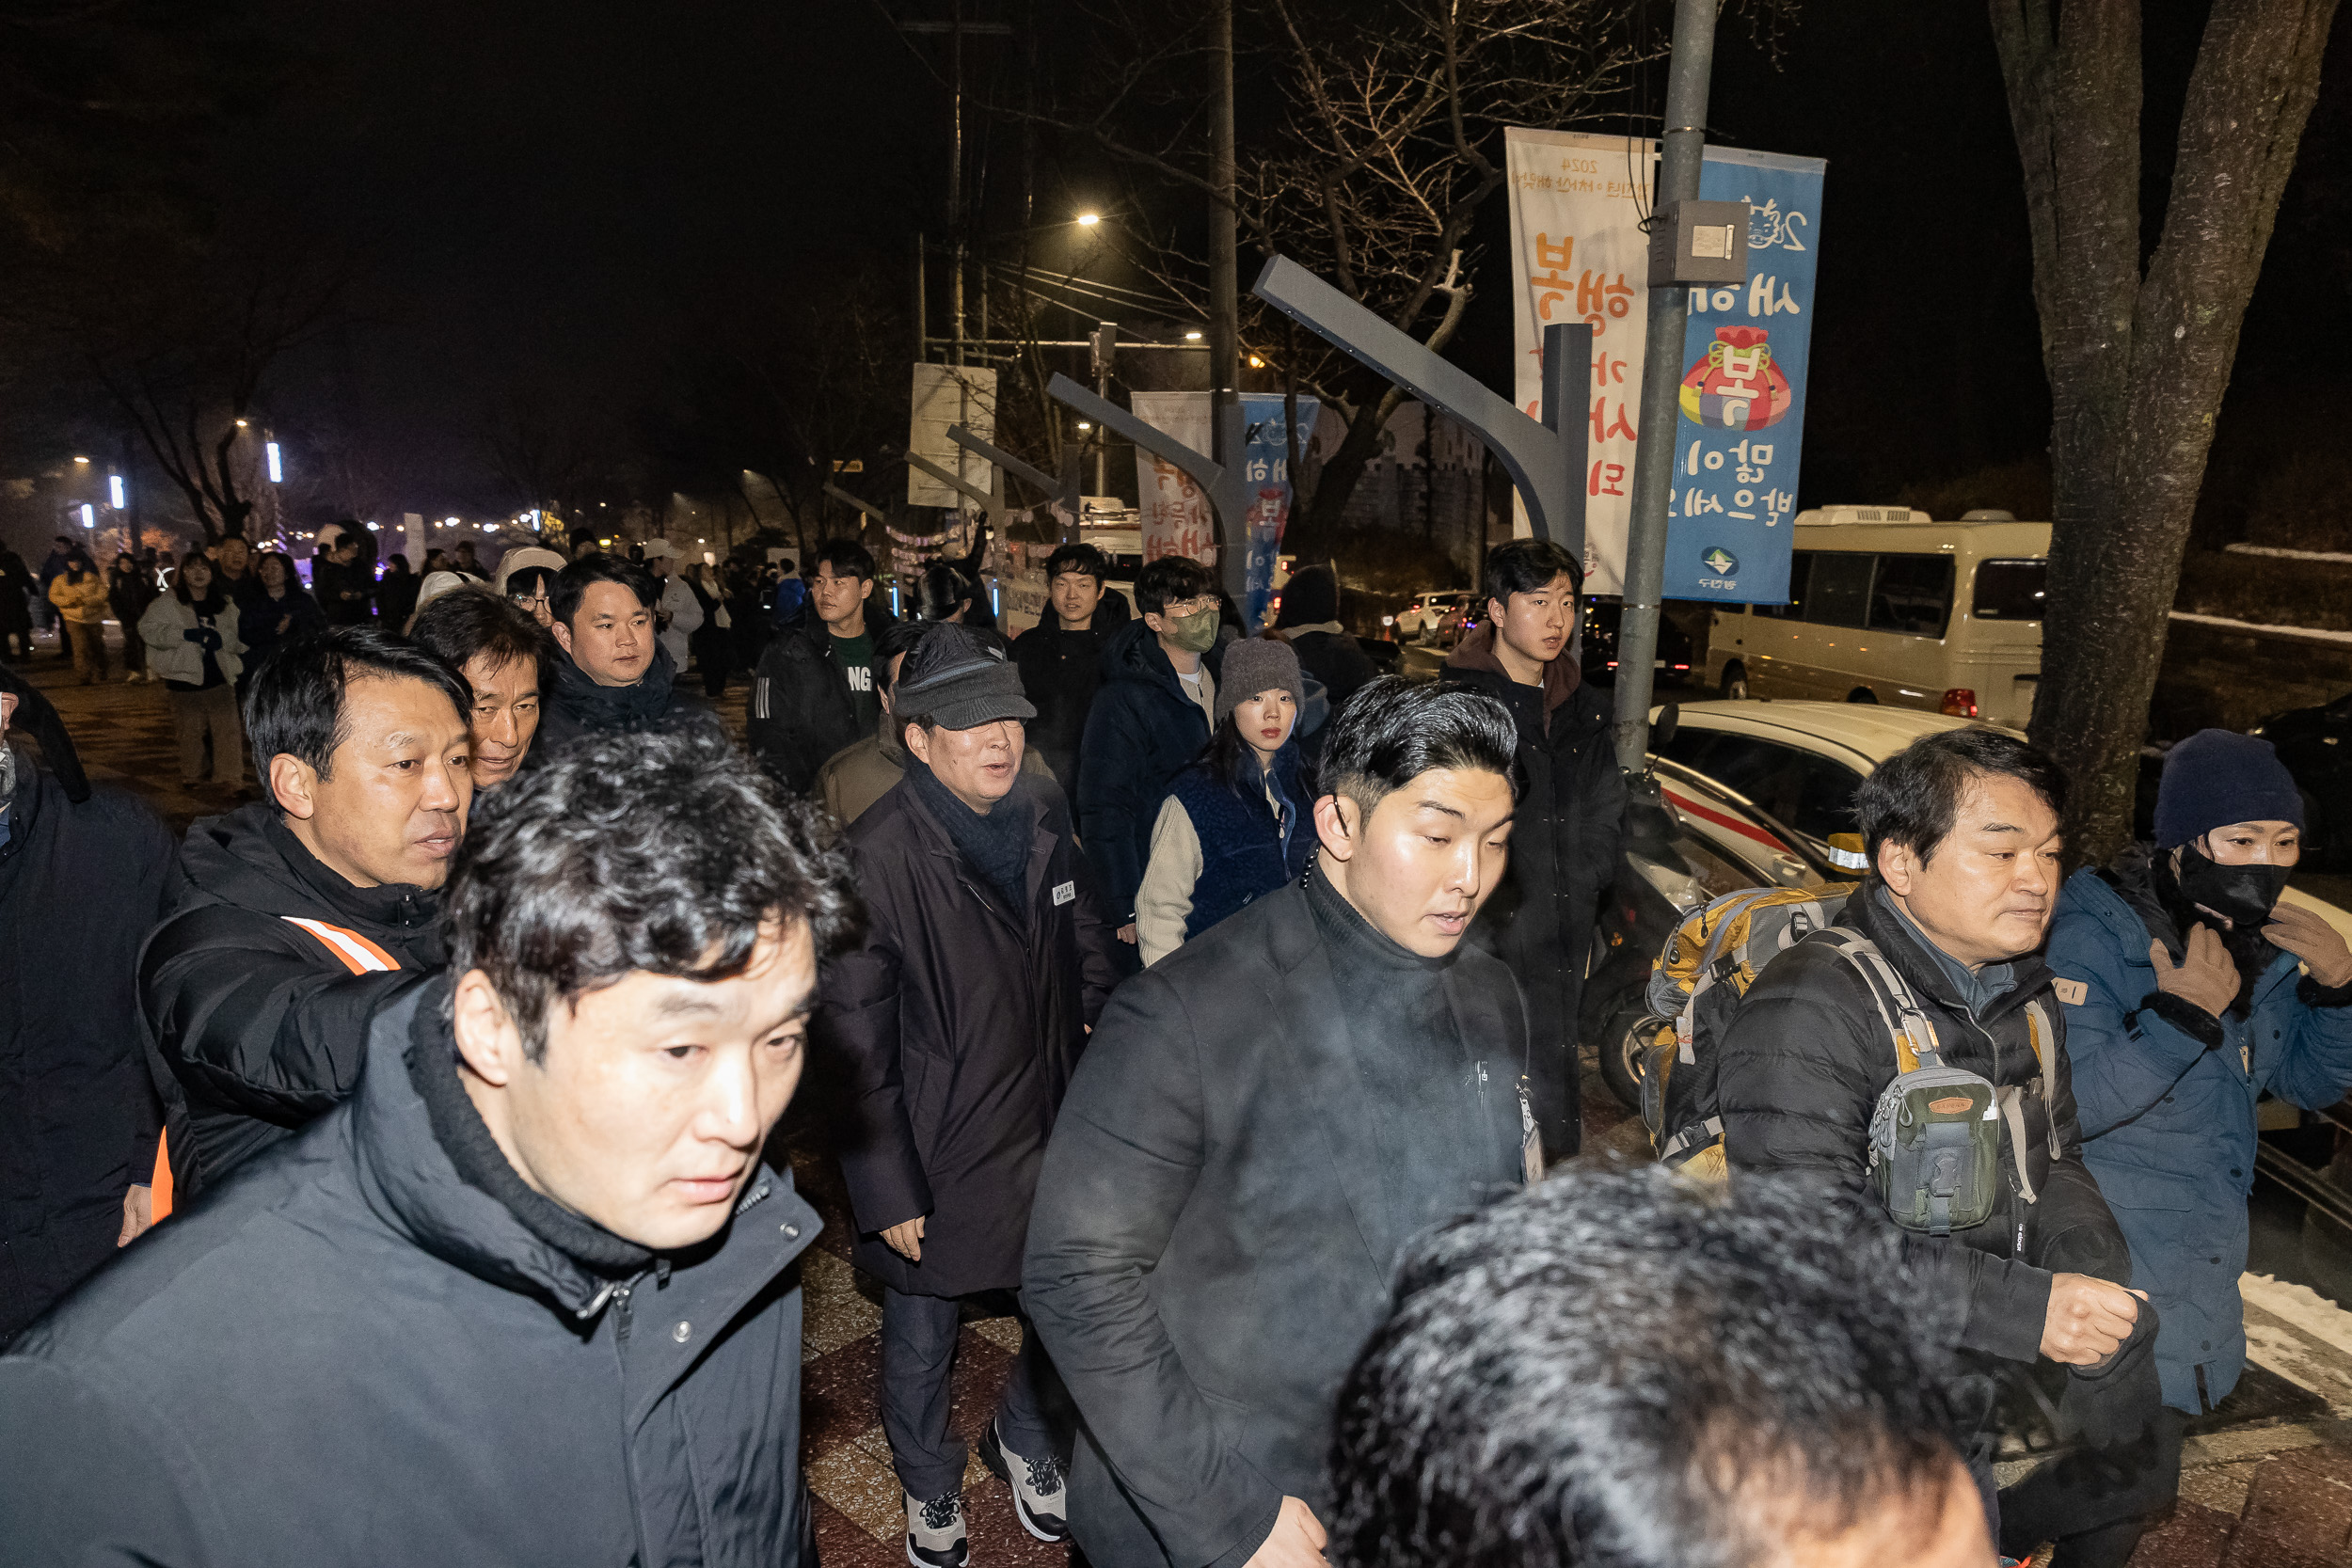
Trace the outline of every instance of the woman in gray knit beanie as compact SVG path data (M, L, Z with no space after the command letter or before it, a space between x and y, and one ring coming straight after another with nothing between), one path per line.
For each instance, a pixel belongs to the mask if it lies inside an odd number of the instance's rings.
M1150 856L1136 904L1138 946L1147 966L1229 915L1303 874L1316 843L1311 821L1314 784L1294 733L1306 694L1297 657L1287 642L1266 638L1238 640L1227 648L1216 689L1216 724L1207 748L1171 781L1153 829Z

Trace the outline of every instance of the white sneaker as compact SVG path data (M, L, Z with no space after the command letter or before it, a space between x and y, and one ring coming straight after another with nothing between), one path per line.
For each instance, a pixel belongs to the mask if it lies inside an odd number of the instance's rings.
M1020 1455L1004 1445L993 1418L980 1440L979 1455L989 1469L1011 1487L1021 1525L1034 1539L1056 1544L1067 1540L1066 1503L1062 1462L1051 1453L1036 1457Z
M907 1521L907 1556L912 1568L964 1568L967 1558L967 1533L960 1493L950 1493L927 1501L904 1494Z

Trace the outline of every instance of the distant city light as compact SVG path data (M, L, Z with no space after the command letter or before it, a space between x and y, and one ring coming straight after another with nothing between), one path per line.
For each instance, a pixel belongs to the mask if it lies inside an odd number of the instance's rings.
M1184 338L1186 341L1200 341L1203 336L1201 331L1195 329L1184 332Z
M375 522L372 521L365 524L369 531L376 532L379 529L379 525Z
M1263 358L1253 355L1248 357L1248 363L1251 368L1263 368L1264 362Z
M1092 227L1100 223L1101 219L1099 214L1089 212L1078 215L1075 221L1080 227Z
M246 419L237 419L235 422L236 427L240 429L247 428L248 422Z
M445 519L445 525L453 528L461 526L461 519L456 516L451 516Z
M127 491L125 482L120 475L110 476L109 483L110 502L113 508L119 511L127 508Z
M496 531L496 525L491 523L485 523L480 525L482 531L487 533Z
M275 483L283 482L280 450L278 442L270 441L265 444L268 475L270 482Z
M87 466L91 462L87 456L78 455L73 458L74 464Z
M87 529L93 529L95 525L95 507L88 503L84 503L79 508L83 528Z

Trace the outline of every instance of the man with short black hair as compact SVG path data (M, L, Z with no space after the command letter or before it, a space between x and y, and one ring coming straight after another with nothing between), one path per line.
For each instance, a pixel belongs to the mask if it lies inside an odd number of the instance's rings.
M762 1148L797 1085L819 961L853 925L855 896L818 826L716 735L671 733L592 738L494 797L448 887L450 969L353 1029L361 1073L348 1104L144 1241L0 1358L0 1506L11 1564L234 1563L261 1568L391 1561L576 1568L582 1564L795 1565L814 1562L810 1512L799 1467L803 1299L792 1267L821 1224Z
M2157 1416L2152 1311L2132 1289L2132 1261L2119 1226L2082 1160L2074 1096L2064 1051L2066 1022L2041 949L2058 895L2065 781L2055 761L2020 738L1973 726L1924 735L1866 779L1856 801L1871 873L1834 924L1781 953L1756 978L1721 1040L1717 1096L1730 1172L1806 1171L1866 1193L1880 1164L1872 1131L1884 1091L1923 1053L1911 1029L1899 1043L1890 1026L1888 992L1839 933L1861 937L1908 990L1942 1064L1988 1083L1989 1212L1979 1221L1908 1231L1906 1263L1937 1298L1957 1304L1955 1348L1966 1354L2031 1366L2041 1357L2070 1368L2062 1410L2104 1447L2136 1438ZM1976 1435L1967 1452L1992 1514L1989 1430ZM1963 1152L1918 1179L1940 1182L1948 1206ZM1916 1203L1909 1187L1886 1200L1910 1214Z
M676 667L655 635L655 614L661 590L644 567L615 555L597 554L575 561L559 574L550 599L551 631L559 649L537 746L545 755L588 734L642 734L676 723L719 730L717 716L693 702L676 680Z
M870 552L852 539L828 540L815 551L807 589L814 618L781 629L760 657L747 707L747 739L755 757L787 786L804 795L811 789L819 767L841 749L873 732L882 718L875 679L875 638L894 618L872 597L876 566Z
M1062 1106L1038 1182L1024 1275L1027 1309L1083 1419L1070 1483L1072 1535L1093 1562L1297 1568L1319 1561L1321 1475L1330 1446L1333 1398L1358 1346L1386 1314L1391 1270L1408 1236L1519 1185L1530 1155L1522 1138L1526 1019L1502 965L1461 941L1507 862L1514 805L1510 718L1485 696L1385 679L1365 688L1333 723L1312 819L1321 847L1307 878L1256 901L1124 984L1104 1011Z
M357 1082L366 1018L441 963L437 895L462 836L470 801L469 690L462 676L427 652L373 628L350 627L281 645L257 669L245 698L244 721L266 799L192 825L182 851L182 884L169 915L148 941L138 972L177 1200L188 1199L234 1165L334 1107Z
M856 1117L841 1160L859 1234L855 1263L882 1285L882 1418L906 1503L908 1559L918 1568L962 1568L967 1549L961 1492L966 1453L947 1429L960 1297L1021 1287L1023 1243L1045 1144L1065 1085L1116 978L1110 939L1058 789L1023 778L1024 721L1035 714L995 640L954 623L931 626L906 657L893 704L907 772L850 833L854 870L869 911L866 942L827 975L821 1034L850 1063ZM1067 1437L1047 1419L1048 1366L1031 1332L982 1443L983 1459L1011 1484L1022 1526L1040 1540L1062 1539Z
M1126 620L1124 600L1107 588L1111 565L1101 550L1088 544L1066 544L1055 549L1046 562L1047 601L1037 625L1013 641L1012 657L1021 673L1025 692L1040 712L1028 727L1029 745L1042 755L1073 800L1078 798L1079 753L1087 718L1102 680L1102 654L1111 635Z
M337 535L320 553L313 556L312 592L329 626L347 626L362 625L371 619L373 581L372 570L361 562L359 542L355 533L347 531Z
M416 615L411 641L462 673L471 690L469 770L476 792L496 788L512 779L526 761L540 724L543 691L557 653L551 639L529 611L513 600L483 593L459 592L442 594Z
M1167 785L1205 747L1215 726L1216 682L1202 657L1216 643L1220 619L1217 583L1204 565L1184 556L1167 556L1146 565L1136 578L1136 599L1141 619L1115 631L1102 652L1103 680L1085 722L1078 765L1082 782L1076 796L1081 836L1100 879L1106 907L1123 942L1136 943L1134 902L1150 857L1150 838Z
M1330 1559L1337 1568L1516 1568L1604 1562L1622 1568L1689 1568L1692 1563L1903 1563L1912 1568L1989 1568L1994 1557L1976 1492L1958 1456L1937 1321L1949 1307L1904 1274L1895 1231L1857 1196L1793 1178L1750 1178L1724 1195L1689 1184L1660 1168L1578 1167L1414 1243L1400 1266L1393 1308L1358 1358L1338 1399Z
M1517 753L1526 780L1508 879L1483 912L1477 940L1507 963L1525 999L1531 1022L1530 1082L1547 1159L1566 1159L1581 1148L1581 1121L1578 1053L1582 976L1601 899L1615 879L1628 794L1613 749L1608 694L1583 686L1573 648L1582 572L1574 556L1549 540L1519 539L1491 548L1485 565L1486 622L1462 640L1442 669L1440 683L1486 693L1504 705L1517 725Z

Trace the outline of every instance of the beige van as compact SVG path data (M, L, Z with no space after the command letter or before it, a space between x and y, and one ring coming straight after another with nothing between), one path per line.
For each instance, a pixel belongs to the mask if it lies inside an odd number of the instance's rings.
M1795 520L1789 604L1718 610L1711 614L1706 675L1724 695L1883 703L2025 728L2038 680L2050 525L2016 522L2007 512L1971 512L1957 522L1937 522L1920 511L1843 506L1801 513Z

